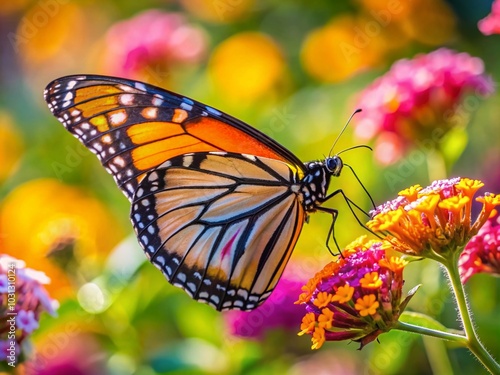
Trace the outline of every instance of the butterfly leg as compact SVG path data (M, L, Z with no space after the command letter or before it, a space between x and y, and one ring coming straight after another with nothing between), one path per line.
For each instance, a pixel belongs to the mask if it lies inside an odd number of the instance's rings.
M370 215L348 197L346 195L342 189L338 189L325 197L324 202L330 199L339 194L341 194L348 206L351 212L358 223L362 227L379 238L382 239L382 238L379 234L375 233L366 226L359 218L356 214L353 207L354 207L370 218ZM340 248L334 234L334 226L338 216L338 210L331 208L323 207L319 206L316 210L331 214L332 216L332 223L329 230L327 238L326 245L329 251L334 255L332 251L329 246L330 237L331 239L332 237L339 252L341 254Z
M330 228L327 237L326 242L326 246L328 250L331 254L335 256L339 254L341 254L341 250L336 239L334 232L335 223L338 216L338 210L332 208L322 207L318 207L318 211L321 211L332 215L332 220ZM338 252L337 254L334 254L329 245L330 238L333 238L334 241Z

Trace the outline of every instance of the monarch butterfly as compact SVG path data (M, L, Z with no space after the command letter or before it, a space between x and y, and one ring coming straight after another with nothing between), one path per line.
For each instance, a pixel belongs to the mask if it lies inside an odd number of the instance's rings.
M95 154L131 203L131 220L139 242L148 258L172 284L185 290L193 299L207 303L218 310L252 310L268 298L283 272L309 213L323 211L332 214L335 221L337 210L320 206L327 200L338 193L344 194L341 189L328 194L330 179L340 175L344 163L338 155L328 157L323 160L303 163L291 152L258 130L218 110L188 98L148 84L126 79L94 75L76 75L56 79L47 86L44 96L53 115L82 143Z

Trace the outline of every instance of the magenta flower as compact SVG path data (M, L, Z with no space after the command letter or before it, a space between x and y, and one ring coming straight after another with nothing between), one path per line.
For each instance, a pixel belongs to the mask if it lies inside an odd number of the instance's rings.
M472 238L466 246L459 260L459 269L462 283L466 283L470 277L477 273L488 273L496 276L500 276L500 217L498 214L494 217L489 219L479 231L477 235Z
M295 332L296 328L300 324L304 311L303 307L294 304L298 294L300 294L302 285L307 281L307 277L303 276L299 266L289 263L284 273L270 297L260 306L256 309L251 311L229 311L224 314L225 321L231 334L242 337L261 339L267 331L277 329L282 329Z
M362 92L357 100L356 107L364 110L356 117L355 134L363 140L375 139L375 155L377 160L384 165L392 164L399 160L412 144L425 150L438 148L441 137L453 127L465 121L471 109L460 105L466 94L472 94L481 99L493 92L493 83L490 77L484 74L484 67L482 59L443 48L427 54L418 55L412 60L405 59L397 61L385 75L379 78Z
M399 257L391 256L386 251L390 246L389 242L369 241L363 236L348 246L337 260L327 264L323 270L319 272L304 286L298 302L306 305L306 314L303 318L299 335L309 333L312 337L312 349L319 349L325 341L352 340L361 343L361 348L378 337L381 333L386 332L393 328L413 294L402 301L403 275L403 269L408 263Z
M485 35L500 34L500 0L495 0L492 5L491 13L487 16L478 22L478 29Z
M109 359L103 351L99 343L92 335L83 333L74 334L72 335L66 335L64 344L56 346L48 339L49 342L46 348L42 344L37 348L31 359L25 363L27 374L34 375L100 375L109 374L106 370L106 361ZM47 350L48 346L51 350Z
M108 30L105 39L104 70L109 74L136 79L146 80L155 83L168 79L173 65L183 66L198 62L205 54L207 47L207 39L205 33L200 29L189 24L181 14L163 12L159 10L147 10L130 19L117 23Z
M43 285L49 282L48 278L41 272L26 268L24 262L3 254L0 257L0 347L6 349L1 351L0 360L15 365L22 353L22 344L32 332L38 328L40 316L44 311L54 316L58 305L56 301L49 297Z

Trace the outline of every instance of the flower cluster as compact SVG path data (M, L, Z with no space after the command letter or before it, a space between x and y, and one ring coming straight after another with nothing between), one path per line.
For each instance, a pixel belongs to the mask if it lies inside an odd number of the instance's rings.
M497 215L487 221L483 227L479 230L478 234L471 239L465 248L459 259L459 269L462 282L466 283L471 276L477 273L488 273L500 276L500 216Z
M443 48L427 54L420 55L411 60L403 59L395 63L388 73L378 79L362 92L356 104L356 108L362 108L363 112L356 117L355 131L358 138L367 139L376 138L375 153L377 160L383 164L392 164L399 160L411 144L421 142L437 147L442 136L453 127L465 121L469 113L459 107L466 93L472 93L481 98L493 92L493 81L485 75L482 59Z
M396 249L409 255L429 257L441 261L449 254L458 254L468 242L479 230L489 218L495 206L500 204L500 195L487 193L475 199L483 204L482 209L474 223L471 218L472 204L475 193L484 185L481 181L464 178L453 178L451 179L434 181L430 186L423 188L418 185L413 186L400 192L397 198L378 207L371 212L372 218L366 225L373 231L385 231L389 233L389 239Z
M339 341L349 339L360 343L361 347L376 339L381 333L389 331L394 326L409 300L411 295L401 302L403 282L403 270L407 263L403 258L390 255L388 251L390 245L384 241L367 241L365 237L361 237L346 248L338 259L328 264L305 285L297 303L306 304L306 314L303 318L299 335L308 334L312 335L312 349L319 349L325 341Z
M106 34L106 43L104 57L104 69L110 74L145 80L158 84L171 77L170 70L174 64L183 65L197 62L204 56L206 49L206 37L203 31L189 24L181 14L163 12L159 10L148 10L130 19L115 24Z
M478 22L478 27L481 32L485 35L500 34L500 0L495 0L492 5L491 13L487 16Z
M24 262L3 254L0 257L0 297L1 301L0 310L0 346L1 350L0 361L17 363L19 357L21 353L21 345L25 340L39 325L40 314L45 311L54 316L57 308L57 301L51 299L42 284L48 284L49 280L45 274L26 267Z

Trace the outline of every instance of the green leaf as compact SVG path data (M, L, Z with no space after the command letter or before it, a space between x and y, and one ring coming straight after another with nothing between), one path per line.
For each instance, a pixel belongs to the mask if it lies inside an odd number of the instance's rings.
M401 314L399 320L402 322L437 330L452 333L459 334L463 334L463 332L445 327L444 325L427 315L417 312L410 312L406 311Z

